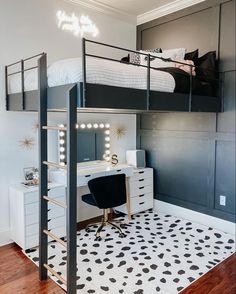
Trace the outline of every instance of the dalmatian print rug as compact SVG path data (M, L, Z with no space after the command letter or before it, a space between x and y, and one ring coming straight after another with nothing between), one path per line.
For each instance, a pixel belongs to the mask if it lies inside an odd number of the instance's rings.
M89 234L82 230L77 234L77 293L82 293L137 294L149 294L156 293L171 294L178 293L223 260L233 254L235 247L235 236L195 223L169 215L153 212L152 210L134 215L132 221L128 222L123 216L119 220L127 224L124 230L127 238L119 238L117 231L109 227L102 231L102 241L94 241L95 226ZM49 264L61 275L66 279L66 249L56 242L50 242L49 247ZM38 248L26 250L25 254L38 265ZM64 286L55 276L50 277L63 288Z

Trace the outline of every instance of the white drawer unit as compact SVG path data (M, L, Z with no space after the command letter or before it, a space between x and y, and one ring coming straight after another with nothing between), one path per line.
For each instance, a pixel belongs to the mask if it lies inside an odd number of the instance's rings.
M39 245L39 196L38 187L33 187L27 188L19 184L10 187L9 191L10 205L10 216L11 236L12 240L20 246L23 250L34 247ZM65 237L65 226L66 222L65 217L65 209L52 204L48 202L48 229L55 233L60 237ZM55 199L59 201L65 202L66 189L63 185L59 184L49 184L48 196Z
M142 169L134 169L134 174L129 177L128 186L128 191L130 199L130 211L131 215L148 209L153 208L153 169L151 168L144 168ZM127 205L125 204L115 208L115 210L122 212L126 214L128 213L127 210Z

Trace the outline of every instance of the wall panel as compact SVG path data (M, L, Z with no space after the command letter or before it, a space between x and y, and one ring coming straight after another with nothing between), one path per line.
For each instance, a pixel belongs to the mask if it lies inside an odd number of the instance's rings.
M155 197L161 200L232 221L235 221L235 0L208 0L189 9L183 10L139 26L137 27L138 37L137 44L143 49L159 47L168 48L184 47L190 50L199 48L201 53L212 50L216 50L220 59L219 67L222 72L223 80L224 108L225 112L220 114L206 113L168 113L144 114L139 117L139 123L138 138L140 142L140 148L147 150L147 164L155 168ZM226 206L220 205L219 199L220 195L226 195Z

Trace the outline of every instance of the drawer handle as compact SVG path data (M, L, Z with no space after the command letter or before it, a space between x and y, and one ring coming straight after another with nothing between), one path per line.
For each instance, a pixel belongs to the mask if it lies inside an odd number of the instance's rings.
M139 205L142 205L146 202L140 202Z
M51 189L52 188L48 188L47 191L50 191Z
M144 189L144 186L140 187L138 188L140 189Z
M137 197L141 197L140 198L145 196L145 194L142 194Z
M122 171L120 170L122 169L119 169L115 171L119 172Z
M139 183L140 182L144 181L144 179L139 179Z
M46 210L49 212L52 210L50 209Z
M50 222L52 220L50 219L47 221Z
M85 175L85 177L90 177L92 175Z
M137 173L142 174L144 173L144 171L140 171Z

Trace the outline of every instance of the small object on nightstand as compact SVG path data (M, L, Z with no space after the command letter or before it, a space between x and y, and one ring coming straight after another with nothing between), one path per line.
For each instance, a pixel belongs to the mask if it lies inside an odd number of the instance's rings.
M22 182L20 183L26 187L31 187L40 185L39 184L39 180L37 179L34 179L30 180Z
M38 168L32 167L28 167L23 169L24 175L25 182L26 181L38 180L39 178L39 173Z

